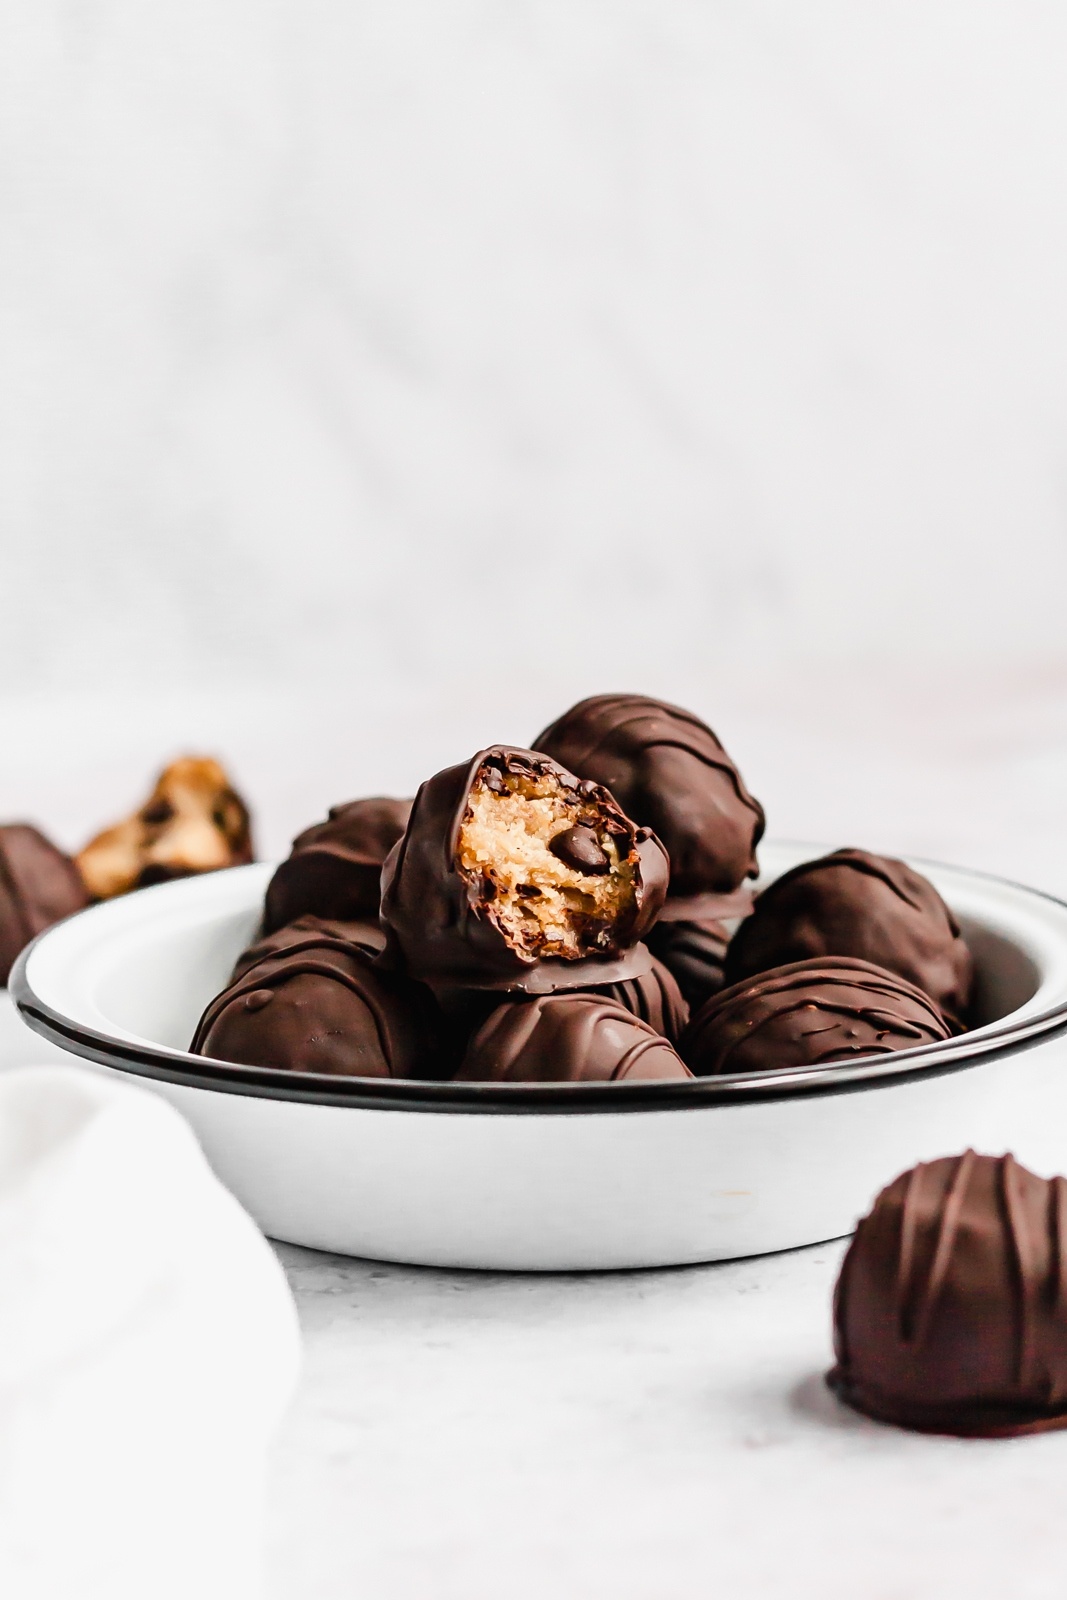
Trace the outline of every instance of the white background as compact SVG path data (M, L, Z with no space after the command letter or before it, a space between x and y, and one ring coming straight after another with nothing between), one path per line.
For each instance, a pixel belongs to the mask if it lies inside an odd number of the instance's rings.
M137 801L161 760L186 747L217 750L250 792L265 854L336 799L413 785L492 738L524 742L578 695L617 687L663 693L704 713L736 754L778 833L937 853L1067 887L1060 818L1067 814L1067 650L1060 618L1067 584L1067 20L1059 6L1019 0L910 4L545 0L1 0L2 226L0 233L0 815L33 815L71 845Z

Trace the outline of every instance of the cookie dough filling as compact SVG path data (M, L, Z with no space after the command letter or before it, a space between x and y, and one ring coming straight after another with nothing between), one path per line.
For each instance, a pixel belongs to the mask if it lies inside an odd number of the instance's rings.
M614 949L636 915L638 860L625 825L587 792L592 785L571 785L551 771L513 771L486 764L476 777L460 827L456 860L461 873L513 948L532 960L554 957L572 961Z

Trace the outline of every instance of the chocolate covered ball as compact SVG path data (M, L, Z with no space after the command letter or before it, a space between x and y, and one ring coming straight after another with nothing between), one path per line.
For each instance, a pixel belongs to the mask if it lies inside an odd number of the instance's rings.
M507 1000L494 1009L470 1040L456 1081L517 1082L537 1083L562 1082L684 1081L693 1077L666 1038L624 1008L605 996L586 991L569 992Z
M309 936L321 935L332 940L357 946L373 957L381 953L385 943L385 937L376 921L372 923L321 918L309 915L301 917L269 934L261 935L238 957L231 975L231 983L243 975L246 970L262 961L284 953L291 948L306 944Z
M789 963L825 956L853 957L884 967L923 989L957 1027L966 1017L973 988L973 961L955 918L930 881L903 862L851 848L838 850L797 866L770 884L758 897L752 914L742 923L726 954L725 975L727 985Z
M1067 1426L1067 1182L1061 1177L1042 1180L1007 1155L996 1157L968 1152L917 1166L886 1187L860 1224L843 1262L834 1297L835 1367L827 1380L844 1401L876 1419L919 1430L967 1436L999 1437Z
M92 897L100 900L169 880L249 863L254 859L248 809L220 764L212 758L186 757L175 761L162 772L146 802L129 818L95 836L76 858L77 867Z
M380 797L359 800L330 808L327 820L304 830L293 842L289 858L278 867L267 887L263 929L268 934L306 914L343 921L378 921L381 873L384 860L404 832L413 802Z
M739 983L711 998L691 1019L679 1043L679 1052L697 1077L803 1067L879 1055L931 1044L950 1037L950 1029L930 996L898 976L869 963L838 957L794 963Z
M433 777L420 788L404 835L383 869L381 913L390 961L416 978L441 988L511 987L536 992L608 982L649 970L650 957L637 943L654 920L665 895L669 869L664 848L647 829L636 827L604 787L580 779L540 753L497 745Z
M731 935L728 926L717 918L698 920L661 920L645 935L645 941L654 956L670 971L690 1009L695 1011L724 987L724 962Z
M255 1067L271 1067L295 1072L382 1078L433 1078L446 1070L441 1051L441 1020L433 997L421 985L377 967L369 951L320 929L309 929L297 943L289 942L245 969L204 1011L190 1047L193 1053Z
M0 986L6 985L12 967L21 950L49 926L88 905L89 896L73 861L53 844L36 828L27 824L0 825Z
M764 831L764 811L747 790L737 769L710 728L693 714L662 701L638 695L601 695L581 701L537 736L534 747L581 777L605 786L633 821L654 830L670 855L671 897L730 892L758 871L755 848Z
M672 1044L676 1044L689 1018L689 1007L672 975L661 962L653 960L650 971L638 977L599 987L596 992L618 1005L668 1039Z

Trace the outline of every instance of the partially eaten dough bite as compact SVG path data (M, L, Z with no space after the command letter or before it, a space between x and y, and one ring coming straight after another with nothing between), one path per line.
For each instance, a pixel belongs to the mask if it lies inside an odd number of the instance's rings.
M169 765L160 775L146 802L130 817L97 835L76 857L76 865L90 895L101 900L164 881L251 862L252 850L248 809L218 761L207 757L183 757Z
M549 958L575 960L616 951L625 944L638 909L639 864L633 827L597 785L582 783L546 760L539 768L505 760L484 762L476 775L460 825L456 853L457 865L481 914L491 917L515 952L531 961Z

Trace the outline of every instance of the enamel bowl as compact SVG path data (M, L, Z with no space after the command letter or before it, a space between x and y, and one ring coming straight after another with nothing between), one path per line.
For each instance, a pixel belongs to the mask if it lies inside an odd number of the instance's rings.
M131 1075L172 1102L192 1124L215 1171L270 1236L312 1247L367 1257L447 1266L533 1270L624 1268L708 1261L799 1246L848 1233L880 1188L908 1165L962 1150L1006 1151L1046 1176L1067 1167L1067 905L1038 892L973 872L918 862L959 916L979 973L978 1025L963 1037L895 1054L810 1069L755 1073L676 1084L544 1085L441 1084L303 1075L237 1066L193 1056L185 1049L204 1006L225 983L234 960L254 935L271 866L263 863L163 885L86 910L45 933L23 954L12 977L13 996L29 1027L105 1071ZM820 848L779 844L762 848L764 883Z

